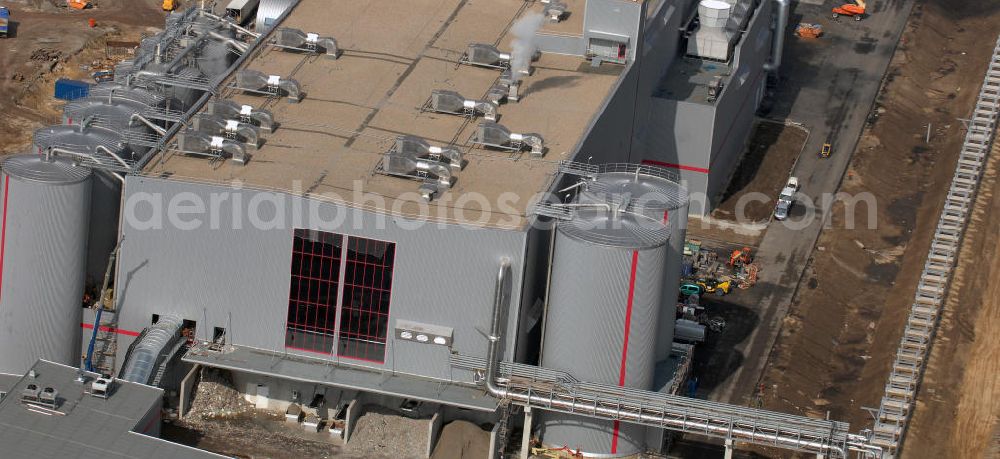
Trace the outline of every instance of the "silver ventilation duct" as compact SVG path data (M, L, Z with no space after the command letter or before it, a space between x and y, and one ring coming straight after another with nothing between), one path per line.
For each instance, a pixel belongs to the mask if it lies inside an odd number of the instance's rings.
M177 138L179 150L185 154L204 156L216 159L221 159L227 156L237 163L244 164L249 160L249 156L243 144L235 140L229 139L219 136L214 136L201 132L193 130L187 130L178 134Z
M340 52L335 39L331 37L322 37L314 33L307 33L298 29L290 28L281 28L276 31L273 45L281 49L289 51L298 51L310 53L322 53L332 59L338 59Z
M454 171L461 170L463 163L462 154L457 148L451 147L439 147L430 145L425 139L414 136L406 135L397 137L392 153L412 159L433 161L447 165Z
M267 75L262 72L254 70L244 69L236 73L236 82L238 89L248 92L265 95L282 96L287 97L290 102L297 102L301 100L303 96L300 84L296 80L275 75Z
M528 149L533 156L544 156L545 150L543 138L539 134L529 133L514 133L504 126L494 122L481 122L478 126L472 140L472 143L485 147L518 152Z
M566 13L567 9L567 5L559 0L542 0L544 14L551 22L556 23L561 21Z
M504 53L494 46L489 44L477 43L473 43L468 45L467 49L461 58L461 62L466 64L491 68L508 68L510 65L511 55L508 53Z
M222 118L215 115L202 114L194 118L193 123L193 129L210 135L221 136L231 140L235 140L254 148L259 148L261 143L259 128L251 124L242 123L238 120Z
M273 115L269 110L261 109L257 109L249 105L240 104L232 100L220 99L216 99L207 105L206 113L226 119L236 119L247 124L252 124L267 132L274 132L276 126L273 119Z
M475 100L467 99L457 92L448 90L433 90L431 96L427 109L435 112L469 116L482 115L486 120L495 121L498 115L498 108L496 104L492 102L484 100Z
M180 333L183 321L180 317L169 315L160 317L157 323L146 329L133 349L121 372L121 378L127 381L142 384L149 384L155 368L165 356L162 355L172 343L181 338Z
M452 186L454 182L451 168L438 162L411 158L391 151L384 154L380 172L387 175L408 178L425 182L418 190L425 200L431 200L435 196Z

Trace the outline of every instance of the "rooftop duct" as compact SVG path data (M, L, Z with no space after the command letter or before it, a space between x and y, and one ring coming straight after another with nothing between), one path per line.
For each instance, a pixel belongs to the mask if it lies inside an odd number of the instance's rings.
M235 140L229 139L219 136L215 136L193 130L187 130L178 134L178 147L181 153L193 155L204 156L217 160L226 158L227 156L237 163L244 164L250 159L243 144Z
M340 52L335 39L331 37L322 37L314 33L307 33L298 29L290 28L280 28L276 32L274 41L272 45L281 49L291 51L298 51L317 54L324 53L328 57L332 59L338 59Z
M741 36L740 32L746 25L751 15L753 6L753 0L702 0L698 6L698 16L699 26L688 41L687 55L722 61L726 61L730 59L733 46Z
M463 163L462 154L457 148L432 146L424 138L406 135L397 137L394 147L389 153L419 160L428 160L433 161L447 165L454 171L461 170Z
M262 130L273 133L276 126L273 120L273 115L269 110L261 109L257 109L252 106L238 103L232 100L220 99L215 99L207 106L206 113L226 119L237 119L243 123L250 124L257 126Z
M483 67L492 68L505 69L510 67L511 55L500 51L497 47L489 44L477 43L473 43L468 45L467 49L461 58L460 62L465 64Z
M423 109L435 112L467 116L471 116L481 115L486 119L492 121L496 121L498 114L498 108L496 104L492 102L484 100L475 100L467 99L457 92L448 90L433 90L430 98Z
M200 132L215 136L222 136L230 140L235 140L241 143L255 148L259 148L261 141L260 133L258 127L254 125L244 123L238 120L224 118L214 115L201 114L193 119L193 129Z
M512 133L509 129L502 125L494 122L481 122L478 126L471 140L472 143L480 146L497 149L516 152L520 152L528 149L533 156L543 157L545 153L544 141L541 136L537 134L531 133L522 134L518 133Z
M544 15L549 18L550 22L556 23L562 20L567 10L567 5L559 0L542 0Z
M246 92L267 96L278 97L287 97L290 102L298 102L302 99L303 95L300 84L296 80L275 75L267 75L262 72L254 70L244 69L236 73L236 88Z
M418 190L424 199L430 200L453 185L452 169L447 165L434 161L411 158L391 150L383 155L385 156L375 171L387 175L407 178L424 182Z

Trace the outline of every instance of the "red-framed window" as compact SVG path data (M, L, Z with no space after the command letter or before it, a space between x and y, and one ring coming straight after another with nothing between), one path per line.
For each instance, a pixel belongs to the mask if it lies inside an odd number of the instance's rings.
M297 229L294 233L293 242L290 288L285 343L286 347L322 353L332 353L335 342L337 306L337 295L340 277L343 237L338 234Z
M345 273L341 309L342 316L339 329L338 355L342 357L381 363L385 361L385 351L389 322L389 312L394 263L395 243L352 237L348 237L344 266Z
M291 275L285 343L287 348L327 354L335 353L341 357L384 364L389 321L389 313L395 253L395 243L317 231L295 229L293 239ZM343 286L339 285L343 274ZM338 298L338 291L342 291L342 296ZM339 329L336 323L340 315Z

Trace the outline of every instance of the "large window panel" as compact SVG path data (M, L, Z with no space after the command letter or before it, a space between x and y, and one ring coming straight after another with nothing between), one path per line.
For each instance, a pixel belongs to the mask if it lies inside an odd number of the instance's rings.
M384 363L389 320L389 313L394 263L395 243L355 237L348 237L347 242L347 254L344 263L345 274L341 307L342 316L339 329L338 355L342 357L380 363Z
M285 346L290 348L329 354L333 352L336 333L337 295L339 283L343 237L339 234L297 229L294 233Z

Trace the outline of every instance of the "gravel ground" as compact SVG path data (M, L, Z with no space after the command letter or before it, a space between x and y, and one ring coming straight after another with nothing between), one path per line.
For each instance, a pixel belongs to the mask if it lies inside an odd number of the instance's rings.
M364 414L359 418L346 448L347 453L355 454L368 458L423 458L427 448L427 437L430 421L407 418L385 408L373 405L366 405L363 409Z
M184 420L191 423L205 420L231 418L255 412L254 406L247 402L233 386L230 372L208 368L202 368L199 376L199 380L194 393L189 414Z

